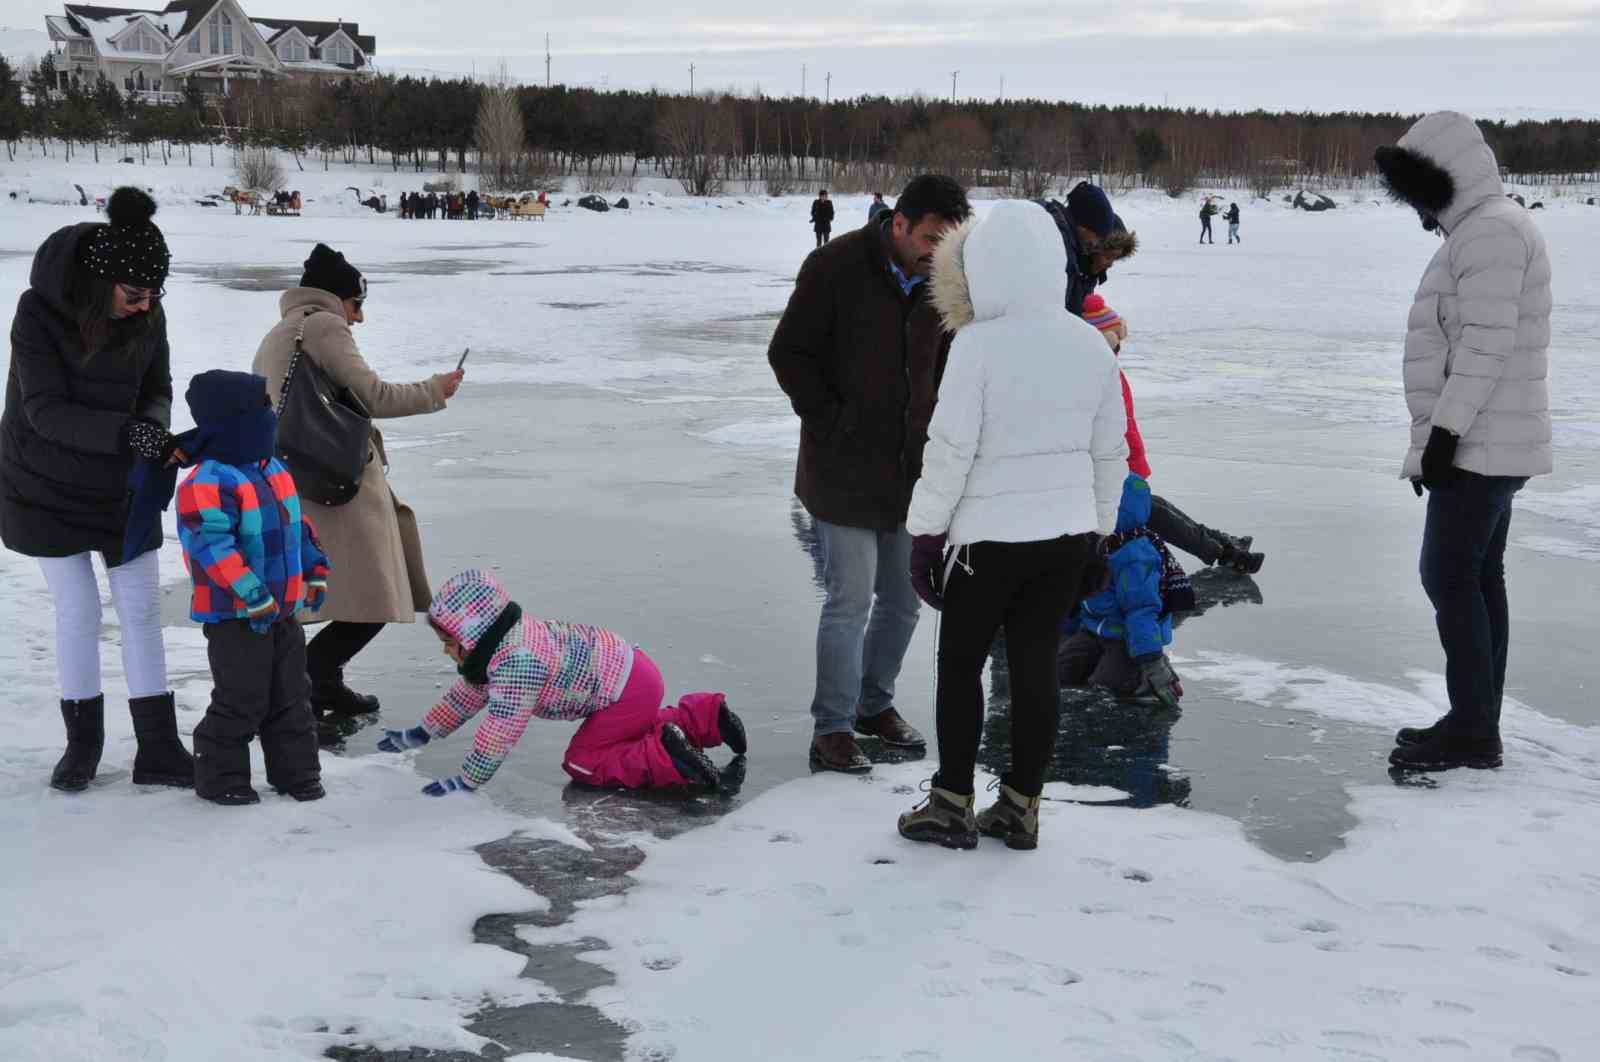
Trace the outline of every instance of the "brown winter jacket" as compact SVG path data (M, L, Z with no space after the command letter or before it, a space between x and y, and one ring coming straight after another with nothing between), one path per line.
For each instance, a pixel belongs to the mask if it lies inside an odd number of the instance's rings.
M319 612L301 614L304 622L410 623L431 604L431 591L424 566L420 536L413 511L397 499L389 486L381 432L373 425L371 453L356 497L344 506L327 507L302 499L302 506L331 562L326 604ZM280 298L281 321L265 337L254 359L253 371L267 378L270 396L275 404L294 349L294 337L304 321L304 350L336 385L350 388L377 420L437 412L446 407L442 374L418 383L394 384L384 381L365 361L343 316L340 299L324 290L298 287L289 290Z
M906 297L891 271L888 226L894 215L885 212L881 221L849 233L812 253L803 264L793 292L769 346L769 362L802 423L795 492L812 517L839 525L888 531L904 523L913 487L919 476L942 363L949 350L949 338L926 297L926 282Z

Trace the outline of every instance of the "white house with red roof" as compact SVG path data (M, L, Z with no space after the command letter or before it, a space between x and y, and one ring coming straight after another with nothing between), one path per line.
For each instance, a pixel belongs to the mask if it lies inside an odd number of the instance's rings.
M65 81L75 75L90 84L102 73L127 94L151 100L176 100L188 83L194 81L207 93L226 93L232 81L298 77L349 78L371 74L376 38L361 34L357 23L252 17L234 0L174 0L161 9L139 9L67 4L61 16L46 16L46 28L57 49L58 75Z

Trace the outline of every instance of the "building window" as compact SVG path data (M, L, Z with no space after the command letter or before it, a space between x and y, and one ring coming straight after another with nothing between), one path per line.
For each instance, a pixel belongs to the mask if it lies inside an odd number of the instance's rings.
M79 40L72 40L69 46L69 55L73 57L88 58L92 58L95 54L92 42Z
M188 45L188 51L192 53L200 53L202 49L201 45L202 43L198 31L190 34Z
M305 61L307 57L306 47L303 42L296 40L284 42L282 56L286 61L299 62Z
M219 14L214 12L208 21L209 39L209 50L211 54L221 54Z
M133 76L129 75L124 77L124 87L125 91L130 93L134 91L135 87Z
M222 20L223 52L231 54L233 51L233 24L229 16L223 15Z

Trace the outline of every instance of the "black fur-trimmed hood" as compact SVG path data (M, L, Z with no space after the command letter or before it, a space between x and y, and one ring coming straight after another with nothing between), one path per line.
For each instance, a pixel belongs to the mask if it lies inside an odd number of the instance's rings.
M1497 162L1473 119L1457 112L1435 112L1418 121L1396 145L1378 148L1374 160L1389 196L1451 230L1458 219L1483 202L1504 195Z

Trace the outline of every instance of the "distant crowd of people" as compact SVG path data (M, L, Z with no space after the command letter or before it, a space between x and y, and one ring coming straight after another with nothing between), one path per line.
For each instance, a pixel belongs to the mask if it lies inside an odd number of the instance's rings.
M434 192L416 193L403 193L400 198L399 208L402 219L426 219L477 220L480 213L481 200L476 189L465 193L457 192L438 193Z

